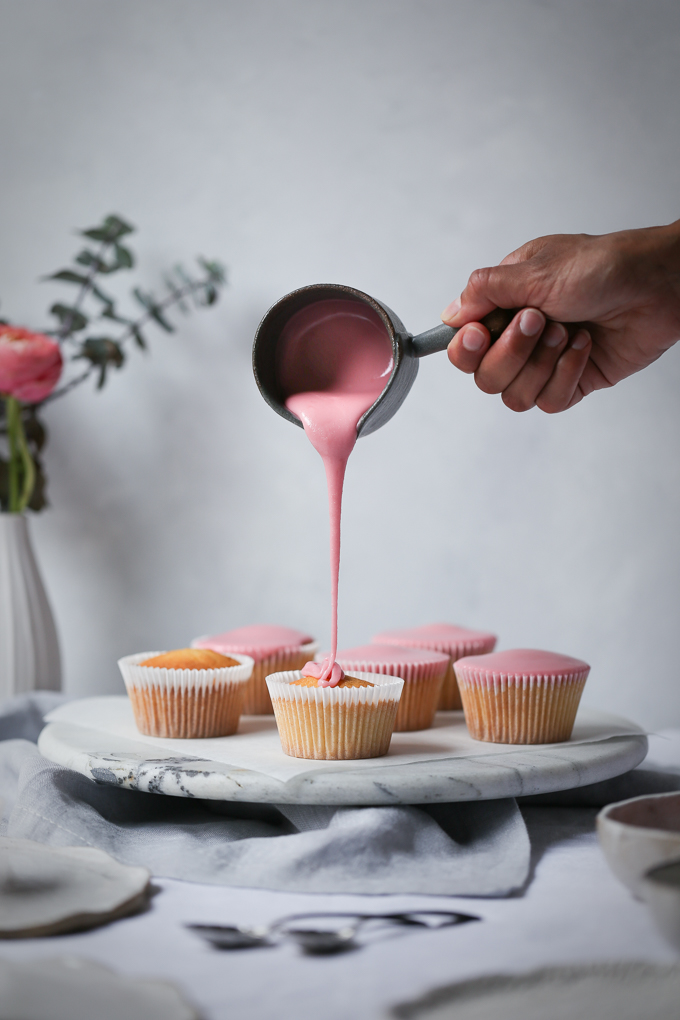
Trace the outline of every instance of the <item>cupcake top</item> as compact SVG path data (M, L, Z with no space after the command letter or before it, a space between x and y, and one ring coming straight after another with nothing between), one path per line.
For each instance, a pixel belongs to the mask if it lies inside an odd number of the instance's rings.
M349 676L345 676L333 686L341 688L352 687L373 687L376 685L365 680ZM299 679L291 681L291 685L310 687L316 687L319 685L318 678L311 676L303 676Z
M142 666L170 669L187 670L219 669L241 665L237 660L209 649L202 649L186 648L162 653L145 660L138 664Z
M255 624L214 635L195 639L193 644L196 649L207 648L223 653L235 652L245 654L257 661L261 661L278 652L295 649L303 645L311 643L314 639L304 632L277 625L267 625Z
M460 658L455 664L455 672L467 677L501 676L509 679L527 677L581 677L589 672L590 666L582 660L552 652L534 649L514 649L494 653Z
M414 663L433 663L448 662L448 656L432 649L420 648L413 648L383 643L371 643L364 645L342 650L337 652L337 660L340 664L355 662L385 664Z
M461 627L446 623L435 623L416 627L385 631L373 636L372 641L376 643L434 649L454 657L492 651L497 639L495 634Z

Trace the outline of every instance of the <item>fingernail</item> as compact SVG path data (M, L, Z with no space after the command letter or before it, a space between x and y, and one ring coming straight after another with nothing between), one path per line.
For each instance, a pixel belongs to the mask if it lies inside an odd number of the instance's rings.
M526 336L532 336L538 334L543 328L545 324L544 316L538 311L534 309L527 309L521 314L519 323L521 332Z
M565 326L560 323L551 323L544 332L542 339L542 343L549 348L556 348L567 338L567 331Z
M574 338L571 345L572 349L577 350L583 350L590 342L591 338L589 332L586 330L579 330L579 331Z
M441 314L441 320L446 321L455 317L461 307L461 301L459 297L449 304Z
M462 341L462 345L468 352L477 352L483 347L486 342L486 336L480 329L471 324L464 332Z

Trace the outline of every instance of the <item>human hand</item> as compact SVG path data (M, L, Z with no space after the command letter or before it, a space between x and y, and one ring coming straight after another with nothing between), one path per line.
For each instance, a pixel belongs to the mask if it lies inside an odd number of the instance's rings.
M531 241L506 257L499 266L474 271L459 299L448 306L441 318L448 325L460 328L448 347L448 359L463 372L474 373L478 387L488 393L502 393L503 402L514 411L525 411L535 405L549 414L565 410L596 389L607 387L648 366L680 338L680 220L669 226L631 230L603 235L551 235ZM479 321L495 307L522 309L492 347L488 331Z

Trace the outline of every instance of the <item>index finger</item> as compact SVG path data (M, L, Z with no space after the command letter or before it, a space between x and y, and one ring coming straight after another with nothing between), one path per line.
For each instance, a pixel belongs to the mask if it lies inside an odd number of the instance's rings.
M475 270L470 276L468 282L459 299L451 303L442 314L442 321L453 327L460 327L464 324L473 321L479 321L496 307L505 309L534 307L538 304L532 283L532 275L527 263L523 261Z

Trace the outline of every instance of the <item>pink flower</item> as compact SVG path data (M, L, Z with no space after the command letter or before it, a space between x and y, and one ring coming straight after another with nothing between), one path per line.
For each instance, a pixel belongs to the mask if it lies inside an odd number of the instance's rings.
M0 324L0 394L11 396L25 403L37 403L49 395L58 382L62 369L62 355L58 344L48 336L31 332L25 328Z

